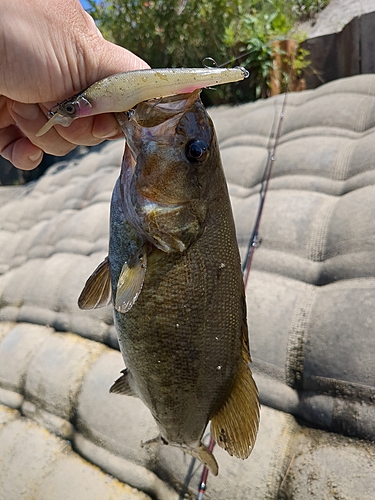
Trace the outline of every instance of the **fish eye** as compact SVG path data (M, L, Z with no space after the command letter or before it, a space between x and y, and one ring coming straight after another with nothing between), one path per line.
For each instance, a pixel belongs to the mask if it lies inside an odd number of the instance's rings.
M72 103L68 103L64 105L64 110L68 115L72 115L76 112L76 108L74 104Z
M185 150L186 156L190 162L195 163L200 163L206 160L209 151L209 147L207 143L203 140L199 139L191 139L186 145Z

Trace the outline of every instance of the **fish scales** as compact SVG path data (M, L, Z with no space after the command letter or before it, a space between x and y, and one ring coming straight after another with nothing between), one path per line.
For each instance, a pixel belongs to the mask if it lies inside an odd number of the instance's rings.
M126 366L130 369L146 403L155 417L163 411L164 404L174 411L170 415L171 421L167 434L169 440L176 441L179 434L184 435L184 428L197 424L200 436L207 423L207 415L211 416L218 410L232 388L227 382L233 380L240 355L241 339L237 333L240 329L242 318L242 298L230 291L240 286L241 274L233 271L239 267L238 253L233 250L233 245L229 246L224 256L219 252L215 255L214 245L226 247L228 230L233 238L233 230L228 223L228 228L217 231L215 226L207 230L198 241L182 254L166 254L159 250L154 262L148 262L147 271L141 294L131 310L127 314L115 313L118 330L124 332L119 338ZM121 267L112 272L112 282L117 284ZM111 235L111 246L118 248L116 236ZM233 356L228 358L227 352L233 352ZM131 255L123 255L126 261ZM219 211L224 212L222 205Z
M126 369L111 391L140 397L150 410L160 430L160 436L152 441L177 446L201 460L216 475L218 470L214 457L200 441L208 422L212 420L211 430L218 443L231 454L246 458L252 450L259 421L259 407L256 388L251 375L247 330L245 296L234 222L214 127L199 98L199 91L188 95L152 101L138 106L133 114L118 117L127 141L121 173L114 190L111 207L109 258L106 264L110 273L116 328ZM81 294L90 295L90 285ZM118 296L126 298L123 306Z

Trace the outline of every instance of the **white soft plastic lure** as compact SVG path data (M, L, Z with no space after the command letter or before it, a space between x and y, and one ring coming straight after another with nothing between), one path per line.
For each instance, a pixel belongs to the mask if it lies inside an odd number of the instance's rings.
M123 112L129 110L139 103L151 99L192 92L196 89L234 82L242 80L249 76L248 71L242 67L233 68L203 68L153 69L139 70L116 74L99 81L78 94L56 105L48 114L49 120L37 133L38 137L44 134L55 125L60 125L67 127L77 118L112 112Z

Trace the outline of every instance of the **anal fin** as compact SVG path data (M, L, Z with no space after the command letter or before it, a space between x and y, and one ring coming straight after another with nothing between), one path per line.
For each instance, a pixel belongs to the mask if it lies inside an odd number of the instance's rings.
M117 379L113 385L110 388L109 392L119 394L131 396L138 397L132 386L133 386L131 372L126 368L120 372L123 374L123 375Z
M235 456L242 459L248 458L254 446L259 426L260 412L260 408L257 388L252 376L250 368L250 360L249 347L247 337L247 327L243 326L242 356L231 394L220 410L211 420L211 433L217 444L228 452L230 456Z
M93 309L103 307L109 305L111 298L111 284L109 263L108 256L99 265L87 280L78 300L78 305L80 309Z

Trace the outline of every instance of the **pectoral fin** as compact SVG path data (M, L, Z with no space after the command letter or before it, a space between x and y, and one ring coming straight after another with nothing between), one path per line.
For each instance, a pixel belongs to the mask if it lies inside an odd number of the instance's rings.
M93 309L103 307L109 305L111 298L111 285L109 261L107 256L104 261L99 265L88 279L82 291L78 300L78 306L82 309Z
M228 399L216 415L211 419L211 433L217 444L228 452L231 456L235 456L242 459L246 459L250 454L254 446L259 425L260 411L260 407L258 397L258 391L250 370L250 357L247 336L247 325L243 330L243 336L242 357L239 368L232 391Z
M144 247L123 265L117 287L115 306L116 310L121 313L125 313L129 311L136 301L141 291L143 285L147 264L147 257L145 247Z
M133 387L133 381L131 372L126 368L120 372L124 374L116 380L114 384L110 388L110 393L113 393L125 395L137 397L137 395Z

